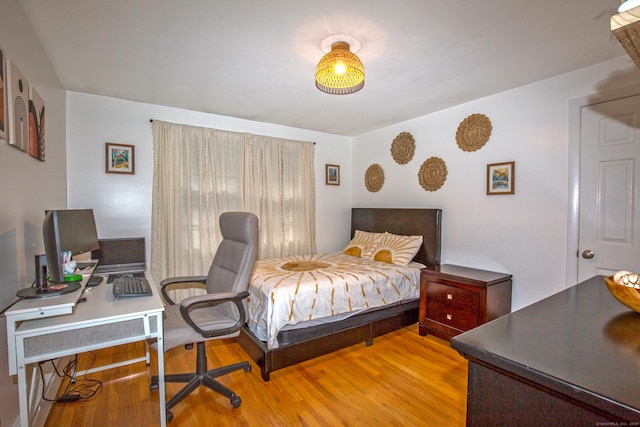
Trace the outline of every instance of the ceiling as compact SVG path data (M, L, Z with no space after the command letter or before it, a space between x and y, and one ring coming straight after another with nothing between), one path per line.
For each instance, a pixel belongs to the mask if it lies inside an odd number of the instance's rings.
M626 54L611 33L609 20L621 2L617 0L458 0L326 0L322 2L306 0L108 0L19 0L45 49L64 87L68 90L187 109L343 135L353 136ZM323 38L344 33L361 43L357 53L366 68L365 88L352 95L328 95L314 88L315 66L324 53L321 46Z

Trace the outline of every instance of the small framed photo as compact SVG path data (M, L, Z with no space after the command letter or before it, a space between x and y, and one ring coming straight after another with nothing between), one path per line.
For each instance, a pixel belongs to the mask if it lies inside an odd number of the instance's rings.
M496 163L487 165L487 195L511 194L515 194L515 161L510 162Z
M135 173L134 145L118 144L106 142L106 155L105 159L106 163L106 173L131 174Z
M7 73L6 69L4 51L0 47L0 140L8 141L8 123L7 119L8 113L7 92L8 86L6 77Z
M326 185L340 185L340 166L336 165L334 165L326 164Z

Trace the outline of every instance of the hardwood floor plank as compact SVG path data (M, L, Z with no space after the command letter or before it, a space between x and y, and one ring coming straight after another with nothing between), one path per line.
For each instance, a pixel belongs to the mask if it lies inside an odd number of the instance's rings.
M417 324L377 338L369 348L363 343L274 372L269 382L263 382L257 366L252 361L252 372L238 371L218 379L233 390L243 399L240 408L233 408L228 399L204 388L199 389L173 409L174 419L168 426L307 426L311 427L381 425L395 426L430 425L465 426L467 382L467 362L447 342L431 336L419 337ZM149 382L157 361L152 351L152 367L139 363L88 375L103 382L103 386L96 396L86 401L54 404L46 423L46 427L91 425L96 426L155 426L159 425L158 392L149 392ZM207 355L210 367L229 364L249 359L238 344L229 340L207 342ZM190 372L195 369L195 350L186 351L181 347L165 353L165 369L167 373ZM144 352L144 343L137 343L96 352L96 365L106 364L141 356ZM166 384L166 394L168 399L181 388L182 384ZM79 370L86 364L89 356L85 354L79 358Z

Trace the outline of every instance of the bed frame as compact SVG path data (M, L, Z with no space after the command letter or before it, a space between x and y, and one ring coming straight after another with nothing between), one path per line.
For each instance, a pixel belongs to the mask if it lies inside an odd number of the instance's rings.
M373 338L418 322L419 298L370 310L337 322L306 328L281 331L278 337L279 347L271 350L251 332L246 324L236 339L239 344L261 369L261 375L264 381L269 381L271 372L362 342L369 346L373 344ZM366 208L353 208L351 218L351 237L357 229L372 232L387 232L403 235L423 235L423 245L413 259L432 269L440 264L441 229L442 211L438 209Z

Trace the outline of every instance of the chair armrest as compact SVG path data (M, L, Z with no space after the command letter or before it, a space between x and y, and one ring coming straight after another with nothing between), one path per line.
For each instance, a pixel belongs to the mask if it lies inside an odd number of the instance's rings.
M228 292L222 293L215 293L199 296L189 297L182 301L180 305L180 311L182 316L186 323L190 326L197 332L206 338L231 334L240 330L246 321L246 315L243 300L249 296L247 291L240 293L232 293ZM195 309L202 306L216 306L227 302L231 302L235 304L239 313L238 321L232 327L222 330L203 330L194 322L190 316L190 312Z
M183 287L203 288L206 283L207 276L184 276L182 277L178 277L168 278L161 281L160 286L160 290L163 297L170 305L177 304L171 298L168 294L168 290L169 292L173 286L181 285Z

